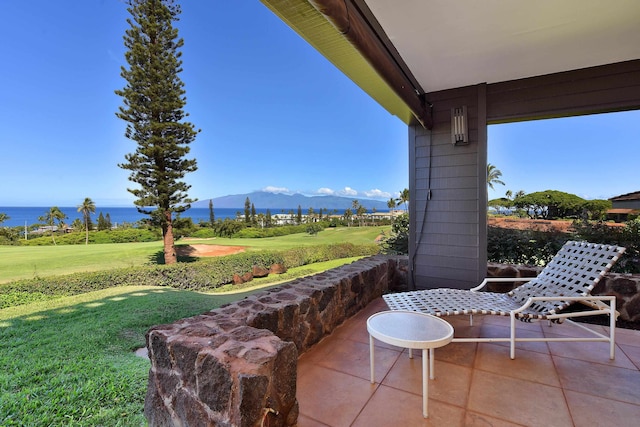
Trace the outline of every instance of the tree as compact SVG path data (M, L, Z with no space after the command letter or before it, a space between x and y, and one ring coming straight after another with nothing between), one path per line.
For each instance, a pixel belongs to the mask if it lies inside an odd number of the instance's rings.
M502 209L506 209L504 210L510 209L513 205L513 201L506 197L502 198L493 199L488 201L488 206L492 207L496 210L498 214L503 214Z
M583 207L585 212L585 216L592 220L604 220L606 217L607 211L612 208L612 203L610 200L598 199L588 200L584 203Z
M71 224L71 226L74 230L75 231L80 231L84 230L85 226L83 222L78 218L75 218Z
M259 213L257 216L257 221L260 225L261 229L265 227L266 217L264 213Z
M0 213L0 225L4 222L10 219L10 217L5 213Z
M545 191L532 193L519 197L514 200L514 206L525 211L531 218L554 219L572 216L576 216L580 214L586 201L576 195L555 190L547 190Z
M251 203L251 224L255 226L256 225L257 225L256 213L256 209L253 203Z
M100 212L98 219L97 229L100 231L109 229L110 227L107 223L107 221L102 212Z
M245 201L244 208L244 219L245 223L249 224L251 221L251 203L249 197L247 197Z
M347 208L344 213L343 217L346 222L347 222L347 226L350 226L353 214L353 211L349 208Z
M267 209L266 214L266 225L267 227L271 227L272 225L272 215L270 209Z
M210 227L213 227L215 223L215 216L214 212L213 203L211 199L209 201L209 221Z
M502 177L502 172L495 167L495 165L489 164L487 164L487 185L492 189L494 189L494 184L498 184L505 185L503 181L500 180L501 175Z
M405 190L404 188L400 194L400 197L398 201L398 204L404 204L405 206L405 211L408 211L409 193L409 191L406 187Z
M390 234L388 236L383 233L382 244L382 252L388 254L408 254L409 232L409 217L408 213L403 213L398 216L396 220L392 225Z
M111 220L110 215L108 212L105 216L105 222L107 227L106 229L110 230L112 228L112 224Z
M131 172L129 179L141 187L127 190L137 197L134 202L139 212L150 215L153 222L161 225L164 244L164 258L166 265L177 262L174 240L172 214L185 212L196 199L190 199L187 194L190 187L182 180L187 173L197 170L196 160L184 158L190 152L189 144L194 141L198 132L192 123L183 120L189 115L182 110L186 104L184 84L179 77L182 67L180 47L185 43L171 23L178 20L181 9L173 0L130 0L128 10L132 17L126 21L130 26L124 34L124 45L128 50L124 56L130 68L121 67L121 75L126 81L125 88L114 92L123 98L123 103L116 115L127 123L125 136L137 143L136 151L125 156L126 162L118 166Z
M302 224L302 209L300 205L298 205L296 221L297 225Z
M44 215L38 218L39 220L44 222L50 227L52 239L55 246L56 244L54 233L54 228L56 220L58 223L58 227L62 229L63 222L67 217L57 206L53 206Z
M397 208L397 199L393 198L390 198L387 202L387 206L391 212L396 206Z
M306 228L306 232L311 235L313 236L317 236L318 232L322 231L325 229L324 228L321 224L317 223L310 223Z
M85 245L88 245L88 236L90 228L91 223L91 219L90 217L91 213L95 213L96 208L94 203L90 197L86 197L82 203L77 206L77 212L81 213L83 217L84 221L85 235Z

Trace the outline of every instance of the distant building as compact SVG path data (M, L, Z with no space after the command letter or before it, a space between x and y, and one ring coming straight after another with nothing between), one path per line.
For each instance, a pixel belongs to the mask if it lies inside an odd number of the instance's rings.
M607 213L607 218L619 222L623 222L628 220L630 216L636 216L640 215L640 191L629 193L614 197L609 199L612 203L612 208Z

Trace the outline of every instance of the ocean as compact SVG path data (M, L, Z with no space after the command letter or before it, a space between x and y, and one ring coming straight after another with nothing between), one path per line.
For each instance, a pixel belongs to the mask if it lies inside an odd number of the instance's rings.
M50 207L0 207L0 213L4 213L10 218L0 225L3 227L29 226L43 223L37 219L45 214L49 211ZM139 213L135 207L96 207L96 212L90 216L95 225L101 212L105 217L109 213L112 225L116 226L125 222L132 224L149 216ZM209 209L208 208L192 208L181 214L182 218L190 217L195 224L197 224L202 221L209 222ZM239 211L244 217L244 208L214 208L214 214L216 219L234 218ZM62 212L67 216L65 223L70 224L77 218L83 220L81 213L77 212L77 207L59 207ZM292 209L270 209L272 215L283 213L287 213ZM266 214L267 209L260 209L256 208L256 214L262 213ZM339 210L337 214L343 214L345 210ZM307 210L303 210L303 215L307 215ZM296 208L293 213L298 213Z

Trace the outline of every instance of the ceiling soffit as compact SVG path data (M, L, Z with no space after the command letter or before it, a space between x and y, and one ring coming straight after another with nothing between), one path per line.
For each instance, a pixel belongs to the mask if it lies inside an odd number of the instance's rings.
M355 6L350 1L336 0L310 1L260 0L273 12L389 112L398 117L405 123L420 123L424 126L431 127L431 118L429 110L425 105L421 89L415 87L415 80L412 82L405 72L398 67L396 62ZM362 51L371 53L374 58L368 58Z

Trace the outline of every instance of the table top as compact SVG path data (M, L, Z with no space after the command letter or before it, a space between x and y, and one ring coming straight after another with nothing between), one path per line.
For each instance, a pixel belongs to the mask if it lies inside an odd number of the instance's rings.
M423 313L410 311L395 310L382 312L372 315L367 321L367 329L370 335L386 343L406 348L434 348L444 346L452 340L454 332L453 327L446 321L435 316Z

